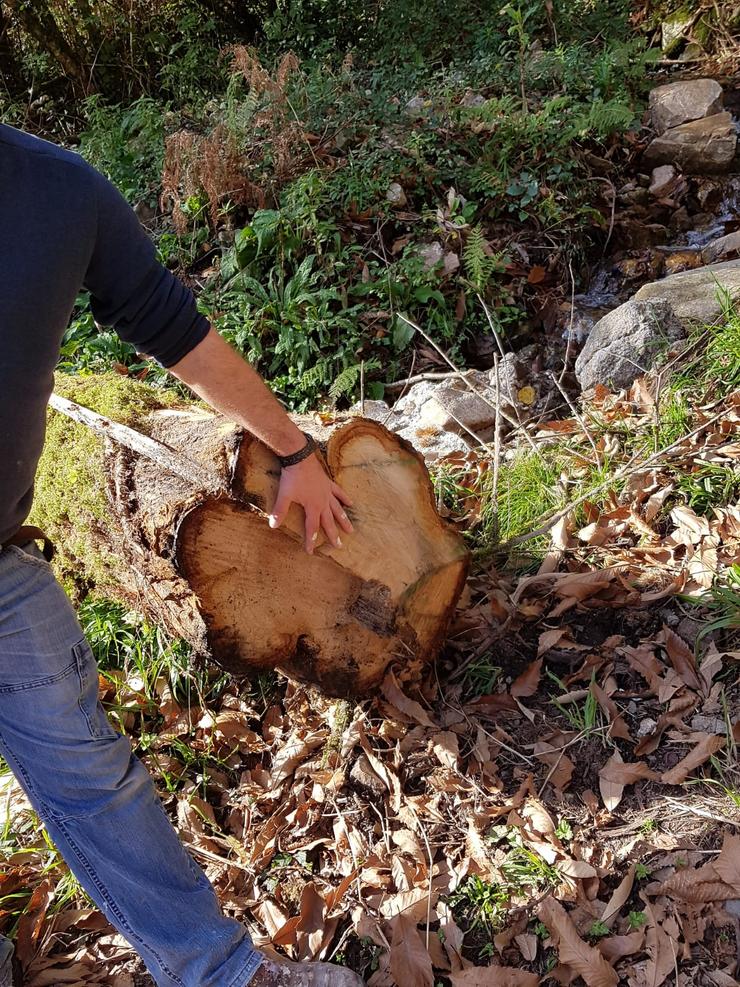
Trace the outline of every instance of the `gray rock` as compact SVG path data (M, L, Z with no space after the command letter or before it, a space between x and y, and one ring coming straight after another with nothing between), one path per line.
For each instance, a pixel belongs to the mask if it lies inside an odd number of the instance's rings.
M680 167L684 172L698 174L723 172L728 170L732 164L737 146L737 135L732 117L728 112L721 112L709 117L680 125L666 131L651 142L644 154L644 163L649 167L665 164L674 164Z
M726 733L726 726L725 721L721 718L698 714L691 718L690 725L692 730L706 733L722 735Z
M495 423L495 391L494 370L485 372L476 371L469 374L467 378L476 393L459 378L454 377L439 381L423 381L412 386L408 392L394 407L394 411L408 422L422 428L431 428L468 435L466 428L479 433ZM499 383L502 403L505 407L512 405L516 399L518 376L518 365L514 354L507 354L507 358L499 363Z
M719 320L724 312L720 292L726 292L732 302L740 302L740 259L673 274L659 281L646 284L634 296L634 301L646 301L660 299L667 299L677 317L683 322L709 324Z
M416 117L425 115L429 103L420 96L413 96L407 103L405 107L405 111L408 115Z
M699 80L681 81L658 87L651 92L649 98L649 114L651 124L658 134L686 123L719 114L723 107L723 91L719 83L711 79L697 79Z
M648 190L650 194L656 197L661 197L667 193L675 183L678 174L676 169L673 165L669 164L656 167L652 172L651 183Z
M666 56L671 56L685 39L693 24L696 15L682 7L677 12L673 13L661 23L661 48Z
M371 400L367 399L363 402L357 402L349 408L350 415L360 416L383 423L390 419L392 415L391 409L387 402L379 400Z
M403 187L398 183L394 181L389 187L386 193L386 199L393 207L401 208L407 204L407 198Z
M469 452L472 447L463 437L455 433L442 431L435 428L416 423L398 430L397 434L408 441L423 457L427 464L431 464L452 454Z
M487 101L485 97L480 94L474 93L468 90L461 101L460 105L467 108L475 108L484 105Z
M657 727L657 721L650 718L643 718L638 725L636 733L638 739L651 735Z
M662 299L640 302L632 299L609 313L596 323L576 361L576 376L584 390L600 383L615 389L627 387L639 376L649 369L669 344L685 336L685 327L676 317L669 303Z
M740 254L740 231L736 231L712 241L706 245L702 251L702 259L705 264L712 264L730 257Z

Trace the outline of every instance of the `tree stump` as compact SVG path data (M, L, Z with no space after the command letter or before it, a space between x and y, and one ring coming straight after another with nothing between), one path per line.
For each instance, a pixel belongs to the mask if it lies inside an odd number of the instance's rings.
M242 674L274 668L336 696L362 693L379 683L392 660L432 659L441 645L465 580L469 557L461 537L439 517L428 472L421 456L406 442L377 423L356 417L329 426L305 417L297 423L316 437L330 473L354 501L349 513L355 529L338 550L320 537L313 557L303 550L303 511L294 505L280 530L271 530L266 519L277 494L280 470L275 455L246 431L208 410L167 400L170 407L156 407L157 391L110 377L108 387L137 395L125 395L125 423L99 419L79 406L96 404L89 384L64 384L67 396L80 404L55 403L65 412L50 411L49 443L39 472L37 520L64 546L67 570L134 606L231 672ZM75 452L87 461L79 466L86 483L98 486L100 495L77 498L85 507L76 518L68 499L64 511L55 506L52 488L68 482L51 471ZM85 457L80 455L80 431L91 427L109 437L93 442L84 434ZM67 545L83 528L86 552L68 552Z

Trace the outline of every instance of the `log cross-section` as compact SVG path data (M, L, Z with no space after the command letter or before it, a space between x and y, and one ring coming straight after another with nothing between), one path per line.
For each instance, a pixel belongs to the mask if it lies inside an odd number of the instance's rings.
M303 550L303 511L294 505L280 530L270 529L266 517L277 495L280 473L277 457L250 434L217 415L187 406L152 411L132 429L68 399L55 396L52 408L110 440L100 444L100 464L110 511L104 539L122 566L120 580L105 589L133 603L206 656L239 675L274 668L334 695L362 694L379 683L391 661L428 660L438 652L465 580L469 558L461 537L438 516L431 482L422 457L406 442L377 423L354 417L331 427L303 418L299 426L315 435L329 472L351 497L353 530L339 550L320 538L313 556Z

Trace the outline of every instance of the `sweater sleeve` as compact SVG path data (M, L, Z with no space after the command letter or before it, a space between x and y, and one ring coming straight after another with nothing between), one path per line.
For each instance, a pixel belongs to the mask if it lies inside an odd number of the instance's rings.
M113 327L121 338L166 367L172 366L190 352L209 332L209 323L197 310L194 296L175 276L158 262L154 246L130 206L110 182L91 168L97 205L97 226L92 253L84 284L91 296L91 307L96 323Z

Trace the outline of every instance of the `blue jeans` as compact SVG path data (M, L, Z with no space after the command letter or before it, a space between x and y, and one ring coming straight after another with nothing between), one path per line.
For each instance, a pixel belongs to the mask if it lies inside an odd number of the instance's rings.
M222 915L212 886L180 842L163 809L148 773L131 752L129 742L112 728L98 700L98 673L96 663L67 597L35 545L0 550L0 752L7 761L72 871L107 918L140 954L158 985L169 987L246 987L262 962L243 925Z

